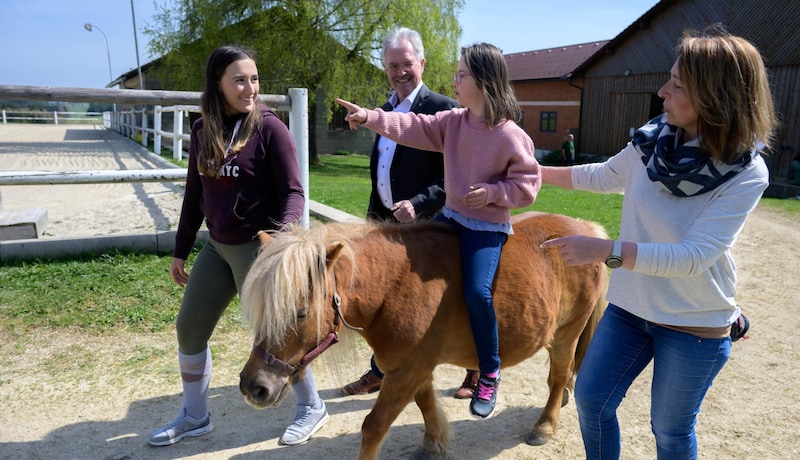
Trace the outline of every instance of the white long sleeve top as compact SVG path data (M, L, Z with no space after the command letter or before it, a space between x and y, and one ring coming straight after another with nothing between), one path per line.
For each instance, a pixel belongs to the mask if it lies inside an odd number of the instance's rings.
M621 268L612 271L607 297L608 301L648 321L665 325L703 327L723 327L729 325L740 312L736 302L736 267L730 251L742 229L749 213L754 210L768 184L768 170L762 157L758 155L736 176L709 192L691 197L676 197L659 183L651 181L637 147L630 143L621 151L604 163L573 166L571 177L574 188L604 193L624 193L619 240L637 243L637 254L633 271Z

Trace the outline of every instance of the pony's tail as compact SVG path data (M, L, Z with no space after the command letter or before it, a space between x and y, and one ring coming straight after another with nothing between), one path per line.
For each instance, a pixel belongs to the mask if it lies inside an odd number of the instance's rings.
M579 338L575 352L575 356L573 372L573 380L581 366L584 357L594 333L607 304L606 296L607 286L607 274L604 266L600 268L601 272L601 281L603 287L596 301L591 314Z

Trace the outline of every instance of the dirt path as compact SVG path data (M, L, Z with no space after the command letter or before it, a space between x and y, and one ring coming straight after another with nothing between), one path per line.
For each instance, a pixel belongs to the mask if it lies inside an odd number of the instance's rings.
M181 402L173 331L149 335L120 332L107 337L77 333L37 331L23 336L0 335L0 458L7 459L235 459L354 458L358 451L361 423L377 395L342 398L336 388L365 371L370 353L363 347L358 360L338 377L322 363L314 365L318 385L332 418L309 443L291 448L277 445L277 440L294 415L291 395L280 407L258 412L245 404L238 391L238 374L250 348L245 330L215 335L211 345L215 355L215 374L212 381L211 406L215 428L211 434L164 448L151 448L145 438L157 426L172 419ZM796 259L800 242L797 223L761 208L749 220L734 252L739 268L740 303L753 322L749 339L735 344L733 355L710 391L699 418L698 431L701 458L774 459L800 458L796 435L800 417L800 318L798 314L800 266ZM546 398L545 356L541 353L504 373L504 385L499 397L502 412L487 421L476 421L468 416L467 403L449 396L463 378L461 369L441 365L436 372L436 385L442 392L441 401L451 421L454 437L448 451L448 459L567 459L583 457L574 403L563 408L559 436L545 447L528 447L523 441ZM623 459L655 458L648 416L649 374L634 384L620 411L623 434ZM416 406L410 404L393 426L382 449L382 459L406 458L417 447L422 435L422 420Z

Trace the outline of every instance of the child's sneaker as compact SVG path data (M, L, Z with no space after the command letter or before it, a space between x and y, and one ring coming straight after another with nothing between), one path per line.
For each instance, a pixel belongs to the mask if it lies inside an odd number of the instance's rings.
M500 380L499 370L497 376L493 378L481 373L476 390L472 398L470 405L470 411L471 415L477 418L484 419L492 415L495 408L496 402L497 392Z
M195 418L187 415L184 407L176 419L152 433L149 439L149 443L154 446L165 446L177 443L185 437L194 437L206 434L213 430L213 426L210 419L210 414L206 413L205 417Z

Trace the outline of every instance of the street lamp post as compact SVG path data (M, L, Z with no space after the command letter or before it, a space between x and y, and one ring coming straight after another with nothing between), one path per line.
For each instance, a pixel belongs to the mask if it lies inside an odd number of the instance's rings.
M110 50L106 34L98 27L89 23L85 23L84 27L87 31L92 32L96 28L103 36L106 44L107 50L108 64L109 70L109 83L113 80L113 76L111 64L110 54ZM114 115L116 114L117 108L115 102L112 107Z
M140 91L144 89L144 83L142 77L142 73L139 58L138 41L136 29L136 25L134 9L134 2L135 1L131 0L131 8L133 27L134 36L136 53L138 78Z
M84 23L84 27L87 31L92 32L94 28L99 31L104 37L107 49L108 62L109 72L109 82L113 81L113 76L112 72L110 54L110 50L106 34L97 26L90 23Z

